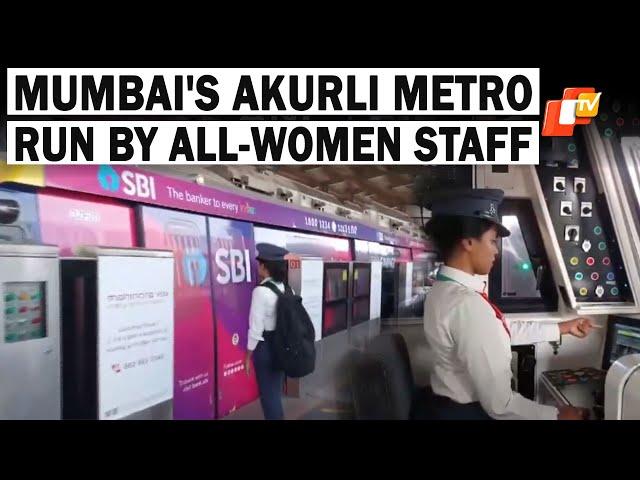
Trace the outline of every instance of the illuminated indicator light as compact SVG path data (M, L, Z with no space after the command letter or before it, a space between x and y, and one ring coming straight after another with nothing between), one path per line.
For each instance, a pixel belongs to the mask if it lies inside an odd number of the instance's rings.
M578 257L572 257L570 260L570 264L574 266L578 265L579 261Z
M603 264L606 265L610 265L611 261L609 257L605 257L603 260Z
M11 293L9 293L5 295L5 301L8 302L15 300L16 298L15 294Z
M606 137L611 137L613 134L613 130L610 128L606 128L604 133Z
M602 232L602 228L600 226L596 226L594 229L594 232L596 235L600 235Z
M20 300L25 301L30 300L30 298L31 298L29 294L25 292L22 292L19 297Z
M529 263L525 262L526 263L521 264L520 268L524 271L529 271L531 269L531 265Z
M20 307L19 311L20 313L24 313L28 311L28 308L25 306L21 307Z
M12 307L10 307L5 309L5 315L11 315L16 313L16 309Z
M579 291L580 295L582 296L586 296L588 293L588 289L586 287L582 287Z
M619 289L617 287L613 287L611 290L611 295L616 296L619 294Z
M576 145L572 143L571 142L568 146L568 151L571 152L575 152L576 150Z
M589 266L593 266L595 263L595 259L592 257L588 257L586 261L587 265Z
M599 250L604 251L606 248L606 243L604 242L599 242L598 246Z
M581 272L577 272L575 275L575 280L580 281L583 279L583 274Z
M591 278L593 281L597 281L599 278L599 274L597 272L593 272L591 275Z

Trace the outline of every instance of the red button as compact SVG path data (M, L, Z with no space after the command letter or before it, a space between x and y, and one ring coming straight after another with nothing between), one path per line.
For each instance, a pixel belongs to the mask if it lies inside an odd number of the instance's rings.
M612 262L611 261L609 257L604 257L603 259L603 263L604 265L608 265Z
M592 257L588 257L586 261L587 265L589 266L593 266L595 263L595 259Z
M599 274L597 272L593 272L591 275L591 278L593 281L597 281L599 278Z

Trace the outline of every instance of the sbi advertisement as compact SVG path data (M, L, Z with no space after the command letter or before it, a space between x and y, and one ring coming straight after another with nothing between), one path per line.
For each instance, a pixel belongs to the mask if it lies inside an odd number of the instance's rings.
M140 208L141 230L144 246L148 248L173 250L174 254L174 306L175 310L174 347L174 419L214 419L215 411L214 340L214 325L207 240L207 229L205 217L192 214L145 206Z
M255 247L253 233L253 226L249 223L218 218L208 218L212 261L213 290L216 321L217 349L218 405L218 416L222 417L258 398L258 390L254 372L248 375L244 367L244 360L247 349L250 307L253 289L257 281L257 265L254 258Z

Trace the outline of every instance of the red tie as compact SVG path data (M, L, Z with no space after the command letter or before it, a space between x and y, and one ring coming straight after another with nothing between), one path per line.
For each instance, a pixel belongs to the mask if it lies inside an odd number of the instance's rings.
M510 338L511 338L510 330L509 329L505 318L504 315L497 306L492 303L489 299L487 294L485 292L481 293L480 294L485 301L491 306L495 313L497 319L498 318L502 323L502 324Z

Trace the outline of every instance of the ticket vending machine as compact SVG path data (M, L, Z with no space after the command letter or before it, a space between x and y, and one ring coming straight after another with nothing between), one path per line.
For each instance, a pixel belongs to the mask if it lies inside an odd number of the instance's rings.
M61 393L59 271L58 248L54 246L11 244L0 244L0 420L48 420L61 418Z
M174 360L174 260L172 251L89 247L77 247L75 257L61 260L63 339L63 419L102 419L172 420Z

